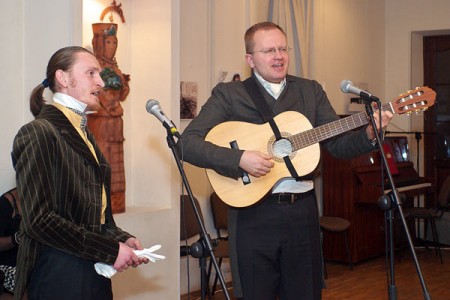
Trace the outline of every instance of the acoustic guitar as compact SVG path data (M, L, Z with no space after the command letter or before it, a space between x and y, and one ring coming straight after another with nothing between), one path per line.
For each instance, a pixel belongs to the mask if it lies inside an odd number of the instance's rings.
M258 124L236 121L230 121L219 124L210 130L205 140L222 147L229 147L234 143L240 150L253 150L272 155L275 165L268 174L259 178L251 176L236 179L223 176L211 169L206 169L207 176L214 190L221 199L230 206L239 207L249 206L257 202L265 196L278 180L291 176L283 158L288 155L299 176L304 176L314 171L320 161L320 149L319 142L370 123L366 112L361 112L318 127L313 128L308 119L299 112L287 111L273 117L283 137L277 142L269 123ZM433 105L436 97L436 92L427 87L420 87L399 96L389 103L382 105L382 110L398 114L410 113L415 112L420 113Z

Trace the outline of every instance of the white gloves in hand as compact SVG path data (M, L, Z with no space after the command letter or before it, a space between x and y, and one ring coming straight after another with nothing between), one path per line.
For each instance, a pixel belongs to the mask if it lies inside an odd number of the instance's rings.
M160 249L161 247L161 245L155 245L151 247L146 249L140 250L134 250L134 253L139 257L145 257L149 259L152 263L155 263L156 261L165 259L165 256L154 253L153 252Z
M165 256L153 253L155 251L161 248L161 245L156 245L149 248L141 250L134 250L134 253L139 257L143 257L147 258L153 263L157 262L156 261L165 259ZM117 270L114 269L112 265L108 265L104 263L95 263L94 267L97 273L105 277L110 278L114 275L116 274Z

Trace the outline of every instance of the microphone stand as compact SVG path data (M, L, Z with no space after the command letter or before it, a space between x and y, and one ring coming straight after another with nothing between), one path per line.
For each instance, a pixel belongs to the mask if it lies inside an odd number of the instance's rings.
M387 160L382 144L381 138L376 126L376 122L373 116L374 112L371 104L373 101L374 97L365 97L362 95L365 105L366 112L369 117L374 130L379 152L388 177L391 188L391 192L387 195L381 196L379 200L379 207L385 211L385 216L387 219L388 228L386 228L386 244L388 249L387 254L388 255L390 264L388 276L388 295L390 300L397 300L397 288L395 284L394 256L393 229L393 217L392 208L397 207L407 238L416 269L422 288L425 300L432 300L426 286L419 264L414 248L413 244L403 212L402 207L402 203L397 190L391 173L388 165ZM378 100L378 106L381 110L381 104Z
M223 291L227 300L231 300L222 274L213 251L213 247L210 236L207 232L199 212L199 208L197 208L192 191L177 151L175 141L173 137L174 135L179 137L179 133L175 130L172 129L164 123L164 126L167 131L167 143L172 152L176 162L183 181L183 184L186 189L199 225L201 229L200 239L190 247L189 252L192 256L199 259L201 274L201 300L206 299L206 293L207 289L206 284L206 265L205 258L209 256L214 266L215 270L218 275Z

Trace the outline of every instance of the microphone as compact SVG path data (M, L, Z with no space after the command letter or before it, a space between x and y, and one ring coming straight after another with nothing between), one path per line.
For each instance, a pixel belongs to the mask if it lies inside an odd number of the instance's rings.
M147 101L146 106L146 111L150 113L157 117L159 120L163 125L170 133L178 138L182 138L176 127L171 120L169 120L162 110L160 106L158 101L153 99L151 99Z
M375 102L380 102L380 99L366 91L359 88L353 85L352 81L348 80L343 80L340 85L341 91L345 93L349 93L357 95L364 99L369 100Z

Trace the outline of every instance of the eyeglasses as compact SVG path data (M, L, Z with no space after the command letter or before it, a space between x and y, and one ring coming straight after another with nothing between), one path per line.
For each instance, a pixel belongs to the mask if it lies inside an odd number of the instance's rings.
M287 47L281 47L277 48L271 48L259 50L257 50L249 53L252 54L256 52L259 52L263 54L264 55L268 56L272 56L276 55L277 51L277 49L280 54L287 54L291 48Z

